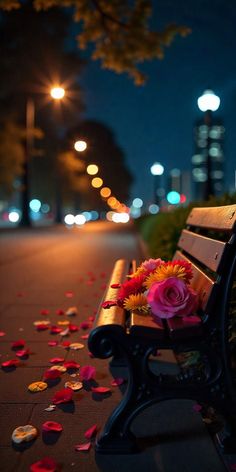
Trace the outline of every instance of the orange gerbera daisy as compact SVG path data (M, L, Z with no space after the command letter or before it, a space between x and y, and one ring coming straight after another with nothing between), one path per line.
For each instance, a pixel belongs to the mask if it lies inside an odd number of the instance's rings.
M149 289L152 285L152 284L156 282L160 282L166 279L171 277L175 277L181 279L186 283L190 283L189 282L192 277L191 264L187 263L184 261L174 261L172 262L167 262L161 265L156 269L154 273L150 274L148 278L144 282L145 287Z
M124 300L124 308L129 311L133 311L136 310L141 311L148 312L149 308L147 300L145 295L141 293L137 294L132 294Z

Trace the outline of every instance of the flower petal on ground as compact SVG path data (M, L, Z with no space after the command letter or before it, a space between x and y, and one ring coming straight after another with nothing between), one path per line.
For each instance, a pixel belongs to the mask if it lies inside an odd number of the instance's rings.
M66 403L71 401L73 396L73 390L69 388L65 388L56 392L53 398L52 397L52 402L55 404Z
M117 304L117 302L113 300L106 300L108 301L104 301L101 306L103 307L101 308L108 309L112 307L112 306L116 306Z
M60 309L57 309L56 312L56 314L60 316L60 315L64 315L64 310Z
M97 425L95 424L87 430L84 434L84 435L86 439L90 439L95 436L96 436L98 429Z
M30 352L30 350L28 349L23 349L21 350L15 352L17 353L15 353L17 357L21 358L24 357L29 356Z
M77 307L73 306L74 307L70 307L66 310L65 314L68 316L74 316L78 314L78 311Z
M56 405L52 404L51 404L46 408L45 407L44 411L49 411L47 412L54 411L56 409Z
M55 365L51 366L48 370L52 371L56 370L62 373L66 372L67 369L66 368L63 364L63 366L61 365Z
M122 385L125 381L125 379L123 378L115 378L111 381L111 385L114 386L118 386Z
M113 284L109 287L114 288L115 288L119 289L121 286L122 285L118 283L114 283L116 284Z
M58 471L58 467L56 462L51 458L50 457L46 457L30 465L30 472L56 472Z
M49 362L53 364L57 364L61 362L64 362L65 358L57 357L53 357L55 358L51 358Z
M48 329L50 327L46 324L43 323L36 325L36 329L39 331L43 331Z
M72 361L68 361L64 362L63 366L67 369L78 369L80 368L80 364L75 361L71 360Z
M14 342L13 341L11 345L12 349L22 348L21 347L23 348L25 345L25 340L21 339L18 340Z
M17 367L20 363L19 359L13 359L6 361L2 363L1 364L2 367L4 368L13 367Z
M12 434L12 441L18 444L22 442L28 442L32 440L37 437L38 433L37 429L33 426L28 424L29 425L20 426L14 429L13 433Z
M66 290L65 295L67 298L72 298L74 296L74 292L72 291L67 291Z
M80 372L80 376L81 380L89 380L95 377L96 371L95 367L94 367L90 365L86 365L86 366L81 367Z
M61 377L62 373L62 372L57 369L52 370L48 369L50 370L45 371L43 375L43 379L46 380L53 380Z
M83 321L85 322L83 322L80 324L80 328L85 330L91 328L91 323L89 322Z
M42 426L42 431L47 432L61 432L63 429L62 425L60 423L52 421L46 421Z
M48 346L52 346L50 347L57 346L58 345L58 341L48 341Z
M78 326L74 324L70 323L68 327L70 332L75 332L79 330L79 326Z
M65 384L65 388L69 388L73 390L73 391L77 391L82 389L83 387L83 383L78 381L67 381Z
M63 329L57 326L51 326L50 331L51 334L57 334L61 333L62 330Z
M51 323L50 322L49 320L37 320L33 322L34 326L37 326L35 327L43 325L47 326Z
M47 383L41 381L37 381L32 383L28 386L28 390L32 392L37 392L42 391L46 389L47 389L48 386Z
M49 315L50 311L47 309L42 309L40 312L41 315Z
M70 349L75 350L79 350L83 348L84 348L84 344L80 343L70 343L69 345Z
M99 394L101 393L102 394L110 392L112 390L108 387L105 387L100 386L96 387L91 387L91 391L95 393L99 393Z
M90 334L87 334L79 336L82 337L80 338L85 340L88 339L89 335Z
M91 447L91 442L87 442L89 443L80 444L75 446L75 450L78 451L89 451L89 450Z
M0 337L7 335L6 334L4 331L0 331Z

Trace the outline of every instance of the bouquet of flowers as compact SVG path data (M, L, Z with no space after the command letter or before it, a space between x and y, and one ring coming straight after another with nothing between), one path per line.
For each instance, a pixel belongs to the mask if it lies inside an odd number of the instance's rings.
M128 280L121 284L112 285L112 288L118 288L117 299L114 301L105 301L102 307L107 308L113 305L117 305L129 311L137 310L144 313L151 312L154 317L165 318L171 318L175 316L186 316L192 314L197 308L197 294L190 286L190 281L192 277L192 267L190 263L180 260L168 261L167 263L159 258L157 259L150 259L143 262L134 273L128 276Z

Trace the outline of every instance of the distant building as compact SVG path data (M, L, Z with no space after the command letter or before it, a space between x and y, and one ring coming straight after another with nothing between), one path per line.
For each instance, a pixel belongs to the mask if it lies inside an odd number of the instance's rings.
M225 128L220 120L212 116L211 112L207 111L204 115L204 119L197 121L194 130L194 136L195 152L192 158L192 170L193 192L193 198L196 200L202 200L207 198L209 194L218 196L222 194L224 190L224 153L223 148Z

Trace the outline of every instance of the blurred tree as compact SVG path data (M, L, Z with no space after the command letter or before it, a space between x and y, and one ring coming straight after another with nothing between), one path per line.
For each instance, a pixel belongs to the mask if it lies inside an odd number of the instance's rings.
M125 163L125 156L123 151L116 142L113 132L107 125L93 120L87 120L80 123L77 127L70 131L68 138L70 148L78 140L82 140L86 142L87 146L86 150L77 154L78 159L83 160L86 166L91 163L96 164L99 168L98 176L102 178L105 186L111 188L112 194L121 202L127 202L129 198L129 191L133 178ZM88 207L87 209L96 208L101 210L107 209L107 205L103 201L100 196L99 189L94 189L91 184L92 175L83 179L84 186L83 191L86 195L86 199Z
M144 61L163 58L165 48L171 44L176 35L186 36L191 30L185 26L180 26L173 24L166 26L163 31L151 31L150 22L153 13L152 0L114 0L110 1L104 0L34 0L33 3L36 10L45 10L55 6L62 7L72 7L74 20L80 24L80 32L77 38L79 48L84 49L92 42L94 48L91 54L92 59L99 59L103 68L111 69L117 73L125 72L134 80L137 85L144 84L146 77L139 67ZM18 8L25 2L14 0L0 0L0 7L7 10Z
M22 139L24 135L24 130L18 126L12 121L8 121L1 125L0 134L0 184L2 187L3 194L5 190L5 194L11 193L14 186L14 181L16 177L22 175L22 168L24 160L24 147L22 144Z

